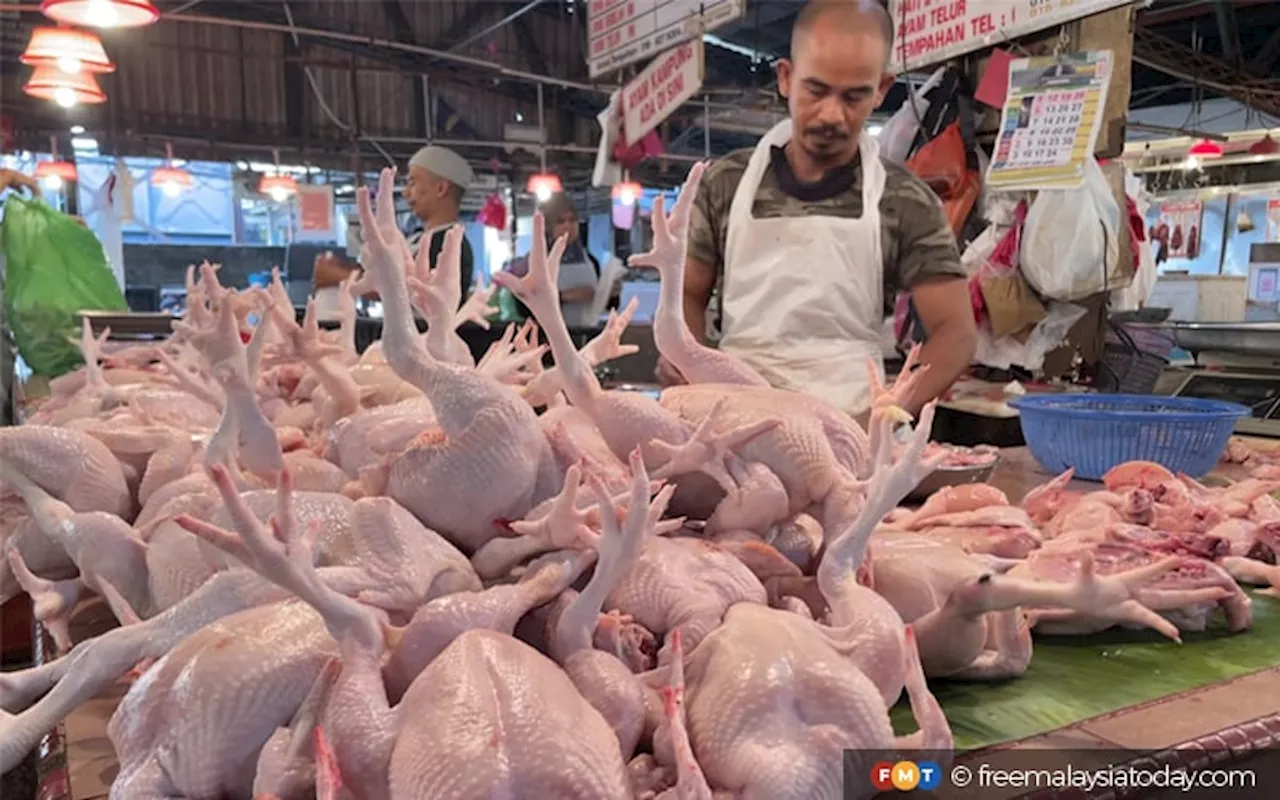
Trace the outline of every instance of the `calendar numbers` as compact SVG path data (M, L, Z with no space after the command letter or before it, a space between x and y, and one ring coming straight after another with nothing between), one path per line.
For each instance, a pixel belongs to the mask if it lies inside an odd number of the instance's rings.
M1010 169L1056 166L1068 163L1071 159L1085 114L1086 91L1082 90L1070 91L1052 91L1037 95L1033 99L1028 125L1012 132L1012 145L1008 150L1008 157L1000 160Z

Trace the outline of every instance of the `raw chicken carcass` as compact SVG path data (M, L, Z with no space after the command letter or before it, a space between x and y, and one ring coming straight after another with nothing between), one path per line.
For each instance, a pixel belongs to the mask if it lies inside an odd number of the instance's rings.
M442 435L417 439L388 467L387 492L425 523L470 552L499 533L495 520L521 518L534 504L560 491L562 476L554 471L553 457L534 412L512 389L471 370L437 361L426 351L417 335L406 289L406 267L412 263L404 239L395 226L393 188L395 170L383 170L378 191L378 215L375 219L368 189L360 189L358 200L366 246L365 268L384 303L383 351L388 363L400 377L422 390L434 410ZM489 483L495 474L502 474L504 491L493 491ZM420 258L429 258L424 248Z
M396 653L385 668L411 680L401 702L392 708L382 679L381 652L385 645L384 624L369 609L324 587L314 576L309 541L288 514L287 476L281 491L281 516L272 521L270 534L245 508L235 514L240 535L208 528L201 534L233 552L251 554L254 568L298 594L319 611L341 646L343 665L329 696L324 723L343 782L370 797L418 798L507 796L511 792L551 797L628 798L631 794L618 742L607 722L582 697L564 673L543 655L508 635L521 615L562 591L574 575L561 568L542 569L526 582L472 595L480 602L468 613L450 615L447 608L424 607L398 639ZM507 632L473 629L486 617ZM410 639L417 639L412 656L404 654ZM422 628L438 629L424 641Z
M879 466L864 493L863 515L832 538L818 570L818 585L831 610L829 627L796 613L743 602L730 607L722 625L709 633L683 661L689 744L711 789L746 798L766 797L845 798L842 776L844 750L888 750L902 747L948 751L953 741L943 713L926 687L912 632L884 600L857 582L854 573L874 527L935 465L921 460L933 412L931 404L921 415L920 428L897 464L890 465L888 421L873 417L885 446L878 449L873 462ZM887 710L905 685L921 731L898 740L894 737ZM667 668L654 677L658 681L675 671ZM865 773L871 763L853 767Z
M1139 590L1136 599L1145 607L1160 614L1172 622L1182 631L1203 631L1213 610L1222 607L1230 631L1246 630L1252 622L1251 602L1227 572L1211 561L1186 556L1178 567ZM1133 544L1105 542L1068 547L1042 549L1031 554L1026 561L1013 567L1008 574L1041 580L1067 581L1078 576L1085 561L1091 560L1099 574L1106 575L1121 573L1159 561L1167 556ZM1029 612L1033 627L1046 633L1087 634L1107 629L1119 621L1112 617L1101 617L1060 609L1037 610ZM1188 590L1219 589L1219 598L1188 597ZM1119 622L1126 627L1132 623Z
M1030 581L993 572L988 565L954 547L924 535L881 530L872 540L869 582L876 592L884 596L915 630L925 672L931 677L956 677L980 680L1000 679L1021 675L1031 658L1031 636L1019 608L1064 608L1095 618L1148 626L1177 641L1178 629L1141 604L1142 587L1181 565L1182 560L1176 556L1096 578L1091 561L1086 559L1070 584ZM1226 594L1221 588L1186 591L1175 599L1184 604L1218 601Z
M151 797L250 797L258 755L276 729L288 723L337 650L318 614L301 602L291 601L249 609L203 627L151 667L130 689L111 718L107 731L120 763L120 771L110 789L111 800Z
M723 351L705 346L695 339L684 318L683 292L690 212L708 162L698 162L690 170L670 215L665 214L665 199L661 195L655 200L651 217L653 224L653 247L649 252L632 256L629 263L632 268L647 267L658 271L660 278L660 293L653 323L653 333L656 348L680 373L685 379L693 383L734 384L748 386L768 386L768 382L754 369L739 359Z

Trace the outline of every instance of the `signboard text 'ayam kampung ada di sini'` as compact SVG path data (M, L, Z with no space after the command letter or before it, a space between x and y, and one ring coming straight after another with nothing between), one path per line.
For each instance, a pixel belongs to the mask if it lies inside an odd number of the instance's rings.
M676 46L656 59L622 89L625 138L628 146L633 145L664 120L676 109L696 94L702 86L704 57L703 44L699 39Z

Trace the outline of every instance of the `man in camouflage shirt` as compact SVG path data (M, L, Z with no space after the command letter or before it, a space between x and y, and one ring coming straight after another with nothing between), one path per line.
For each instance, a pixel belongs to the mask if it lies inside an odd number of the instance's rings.
M901 166L881 162L876 154L872 171L864 169L860 153L869 151L862 127L895 79L887 70L893 36L891 20L880 5L864 0L812 0L802 12L793 31L792 59L778 62L779 89L788 100L794 135L730 154L706 169L691 213L684 297L684 314L699 341L708 341L704 322L713 291L718 295L721 347L747 361L775 386L812 393L858 415L868 407L865 360L878 358L881 325L899 291L909 292L928 336L921 360L931 368L906 408L913 413L945 390L969 366L977 338L956 240L937 197L927 185ZM878 189L884 185L861 231L865 190ZM667 384L683 381L670 364L659 362L659 377ZM740 196L745 173L759 183L752 197ZM867 172L873 173L876 186L864 186ZM731 218L743 228L731 235Z

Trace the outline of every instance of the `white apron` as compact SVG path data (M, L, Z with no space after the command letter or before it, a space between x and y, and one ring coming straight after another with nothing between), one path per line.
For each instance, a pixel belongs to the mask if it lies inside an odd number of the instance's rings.
M856 219L821 216L757 219L752 216L753 203L774 146L783 146L791 139L791 120L784 120L763 137L755 149L733 199L729 215L722 297L722 348L747 362L775 387L808 393L856 416L872 404L866 362L872 360L883 377L881 330L884 318L880 200L884 191L885 173L876 141L864 133L859 143L862 178L862 215Z
M597 286L598 278L593 264L584 257L579 261L561 262L558 280L558 289L562 291L579 288ZM562 311L566 324L570 327L588 328L597 325L599 314L593 315L594 298L583 301L561 303Z

